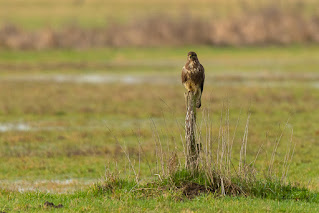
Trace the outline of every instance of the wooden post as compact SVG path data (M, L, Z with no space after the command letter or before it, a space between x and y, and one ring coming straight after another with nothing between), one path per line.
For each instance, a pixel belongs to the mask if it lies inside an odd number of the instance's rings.
M187 112L186 113L185 124L185 128L186 150L186 168L189 170L193 173L197 171L199 164L199 149L200 145L196 143L195 130L196 132L196 96L192 93L194 92L187 92L189 93L185 93L185 99Z

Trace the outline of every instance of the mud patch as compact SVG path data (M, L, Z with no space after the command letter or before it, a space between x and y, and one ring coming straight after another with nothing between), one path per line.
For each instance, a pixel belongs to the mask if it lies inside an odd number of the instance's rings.
M204 193L208 193L212 191L212 190L202 185L195 183L191 183L193 182L186 184L183 188L183 196L184 194L187 198L192 199L199 195Z
M219 184L209 185L203 185L193 182L185 182L179 187L178 188L182 190L182 193L186 198L191 199L201 195L201 194L214 193L224 191L223 195L236 196L244 194L243 192L237 184L230 182L232 181L225 181L224 179L222 184L222 180L216 177L215 182ZM224 186L223 190L222 190L221 186Z
M43 208L62 208L65 207L61 204L55 205L54 203L46 201L43 206Z

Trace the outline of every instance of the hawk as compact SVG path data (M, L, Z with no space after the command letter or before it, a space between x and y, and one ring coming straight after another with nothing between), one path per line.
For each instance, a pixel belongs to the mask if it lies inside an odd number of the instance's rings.
M204 67L201 65L197 57L196 53L192 51L188 53L187 61L182 70L181 78L182 82L182 83L188 91L188 92L192 92L195 96L196 100L196 107L199 108L201 107L201 98L203 90L205 77Z

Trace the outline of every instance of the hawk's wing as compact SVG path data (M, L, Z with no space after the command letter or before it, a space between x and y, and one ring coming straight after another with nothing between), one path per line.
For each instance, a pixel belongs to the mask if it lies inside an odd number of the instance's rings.
M185 65L182 69L181 78L183 85L187 80L187 71L185 67Z
M200 64L200 69L199 70L200 74L199 78L200 84L201 92L203 92L204 83L205 79L205 71L204 67Z

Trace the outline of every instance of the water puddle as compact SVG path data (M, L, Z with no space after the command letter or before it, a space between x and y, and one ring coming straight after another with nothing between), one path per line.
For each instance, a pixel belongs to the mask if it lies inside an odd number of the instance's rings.
M312 84L312 87L319 89L319 82L316 82Z
M102 84L118 83L129 84L143 84L151 82L153 84L174 84L179 83L177 79L170 77L164 76L158 77L160 76L156 76L122 75L105 75L101 74L79 75L64 75L47 75L25 76L20 76L2 77L0 81L19 82L43 82L66 83L79 83Z
M105 129L114 125L118 128L131 128L135 126L139 126L141 128L148 127L151 122L154 121L159 124L163 124L164 120L163 118L153 118L152 121L149 119L143 119L113 120L108 120L90 121L85 125L74 125L66 123L58 125L51 125L43 121L39 121L28 123L19 122L5 123L0 123L0 132L21 131L70 131L68 130L75 131L83 131L83 130L87 131L92 130ZM169 123L170 121L166 121L164 122Z
M9 76L1 77L0 81L15 82L42 82L65 83L78 83L101 84L121 83L124 84L157 84L164 85L171 84L175 85L180 84L179 75L169 75L165 74L161 75L136 74L134 75L98 74L72 75L56 74L54 75L31 75ZM319 82L319 74L313 73L294 73L290 74L284 73L240 73L230 72L232 73L206 75L206 82L217 85L242 86L258 86L262 87L267 86L271 87L303 85L318 88Z
M14 181L6 180L0 180L0 183L3 189L5 189L17 191L23 193L23 192L38 191L50 193L67 193L72 192L77 190L81 190L99 181L97 180L99 179L86 179L88 180L80 179L66 179L64 180L40 180L30 181L18 180Z
M0 123L0 132L17 131L30 131L32 128L28 124L22 123Z

